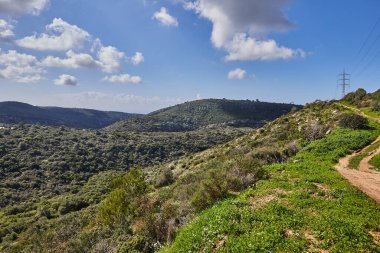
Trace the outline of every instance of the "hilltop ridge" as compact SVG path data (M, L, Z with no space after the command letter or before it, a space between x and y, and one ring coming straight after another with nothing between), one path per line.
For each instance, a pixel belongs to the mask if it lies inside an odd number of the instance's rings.
M34 106L26 103L11 101L6 102L0 102L0 123L7 124L17 124L21 123L32 124L36 124L48 126L64 126L76 128L102 128L120 120L137 117L142 115L136 114L108 111L102 111L90 109L73 108L51 107Z
M246 100L210 99L205 99L187 102L156 111L139 118L129 119L115 123L107 128L115 130L133 131L137 130L150 132L159 131L175 132L195 130L204 127L215 125L239 127L259 127L267 122L287 113L294 109L299 109L303 107L299 105L278 103L274 103Z

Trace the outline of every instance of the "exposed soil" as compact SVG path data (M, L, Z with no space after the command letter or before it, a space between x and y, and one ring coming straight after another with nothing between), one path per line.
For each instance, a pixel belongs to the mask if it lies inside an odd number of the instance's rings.
M373 156L380 153L380 148L376 149L377 150L371 152L361 161L357 170L348 168L348 165L351 158L356 155L366 151L366 150L370 145L361 151L347 156L341 159L335 167L350 183L365 193L379 204L380 204L380 172L373 170L369 162ZM380 141L380 136L374 141L376 142Z

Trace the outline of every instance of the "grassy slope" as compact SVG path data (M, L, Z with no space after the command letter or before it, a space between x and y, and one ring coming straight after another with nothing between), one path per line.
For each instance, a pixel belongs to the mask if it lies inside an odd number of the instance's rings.
M369 153L375 150L380 147L380 142L375 142L377 143L374 143L367 149L363 152L356 155L351 158L349 162L349 168L354 169L358 169L360 163L363 159L369 155Z
M205 211L182 229L172 245L161 250L161 252L212 252L216 250L224 252L319 252L323 249L333 252L380 252L380 247L374 243L375 239L370 236L380 232L380 209L374 202L353 187L336 172L333 167L340 157L368 144L379 134L379 130L356 131L339 129L324 139L314 142L302 150L290 163L270 166L266 169L272 172L272 179L260 181L256 190L249 190L234 199L224 201Z

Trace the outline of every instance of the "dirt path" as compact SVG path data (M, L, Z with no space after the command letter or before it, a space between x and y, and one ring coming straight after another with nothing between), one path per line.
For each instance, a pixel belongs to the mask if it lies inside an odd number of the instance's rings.
M351 107L343 104L339 104L339 105L348 109L354 111L358 114L362 115L362 116L372 120L377 121L380 125L380 119L373 116L367 115L363 112L357 108Z
M349 169L348 166L350 159L354 156L360 153L365 152L370 145L364 149L358 152L352 154L341 159L335 167L350 183L365 193L379 204L380 204L380 172L371 169L369 162L373 156L380 153L380 148L376 149L377 150L371 152L361 161L357 170L353 169ZM374 141L375 142L380 141L380 136Z

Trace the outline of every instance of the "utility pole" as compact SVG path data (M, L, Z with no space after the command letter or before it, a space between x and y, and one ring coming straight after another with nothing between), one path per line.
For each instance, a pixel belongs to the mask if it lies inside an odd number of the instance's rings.
M343 73L339 75L338 84L340 86L342 86L342 96L343 98L346 94L346 87L350 86L350 76L352 76L344 71L346 70L343 70Z

